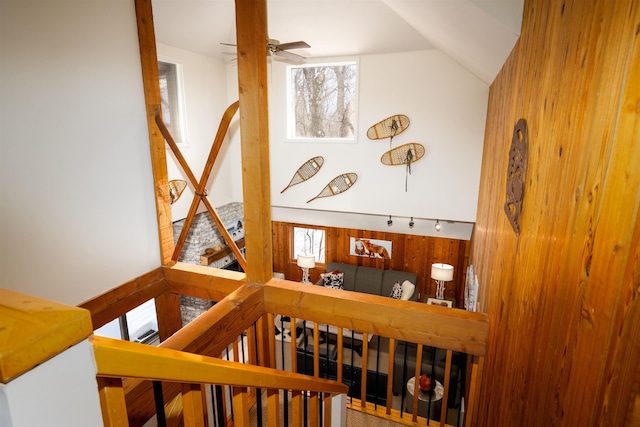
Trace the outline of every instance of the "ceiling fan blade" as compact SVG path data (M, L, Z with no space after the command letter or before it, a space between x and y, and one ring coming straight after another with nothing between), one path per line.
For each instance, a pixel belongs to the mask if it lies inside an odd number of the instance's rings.
M305 48L310 48L310 45L303 41L297 41L295 42L291 42L279 44L278 43L277 47L282 50L298 49Z
M279 57L292 62L297 63L303 63L306 59L304 56L298 55L287 51L277 50L276 51L272 53Z

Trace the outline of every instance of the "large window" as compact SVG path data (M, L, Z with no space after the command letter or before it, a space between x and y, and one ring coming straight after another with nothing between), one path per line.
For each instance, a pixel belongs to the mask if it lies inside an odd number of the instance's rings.
M325 230L315 228L293 227L293 260L297 259L298 255L315 255L317 263L325 264Z
M310 139L319 140L355 141L357 109L357 68L355 62L342 62L338 63L292 66L288 67L288 138L298 140Z
M184 124L184 118L182 98L181 93L182 89L181 80L181 70L179 64L162 61L158 61L159 80L160 88L162 114L163 120L177 144L186 143L186 130Z

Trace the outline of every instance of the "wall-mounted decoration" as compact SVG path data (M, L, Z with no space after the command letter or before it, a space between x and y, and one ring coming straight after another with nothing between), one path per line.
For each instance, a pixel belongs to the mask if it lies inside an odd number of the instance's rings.
M405 188L406 193L408 186L408 177L411 173L411 164L421 159L425 153L425 149L423 145L414 142L401 145L384 153L381 157L381 163L385 165L395 166L400 165L406 165Z
M350 255L368 257L374 258L391 259L392 251L392 242L390 241L379 240L350 237Z
M308 203L318 198L329 197L347 191L356 182L357 178L357 173L346 173L338 176L331 180L318 195L311 199L306 202Z
M508 219L517 235L520 231L520 220L526 180L527 164L528 138L528 132L526 120L522 117L515 125L512 138L512 142L509 154L509 159L506 182L506 200L504 205L504 209Z
M323 164L324 160L322 156L317 156L310 159L303 164L298 169L294 174L291 180L287 186L280 192L282 193L290 187L305 181L309 179L315 175L319 171Z
M180 197L185 189L187 184L185 180L170 180L168 184L169 188L170 204L175 203Z
M390 145L394 136L398 135L407 129L410 123L409 118L405 115L393 115L373 125L367 130L367 138L374 140L389 138L391 138Z

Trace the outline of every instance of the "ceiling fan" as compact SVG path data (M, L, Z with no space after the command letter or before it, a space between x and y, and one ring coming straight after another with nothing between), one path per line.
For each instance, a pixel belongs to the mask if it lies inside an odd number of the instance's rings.
M267 55L278 57L284 60L295 63L302 63L307 59L303 56L288 51L294 49L310 48L310 45L303 41L298 41L285 43L281 43L277 40L273 39L267 39L266 46ZM234 44L222 43L222 45L229 46L238 46Z

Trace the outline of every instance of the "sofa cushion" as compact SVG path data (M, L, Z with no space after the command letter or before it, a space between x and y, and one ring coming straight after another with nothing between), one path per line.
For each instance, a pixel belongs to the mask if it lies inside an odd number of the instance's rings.
M320 275L323 281L324 286L329 288L338 289L343 289L344 273L325 273Z
M331 272L336 270L344 274L343 279L343 289L346 290L353 291L355 287L356 273L358 266L354 265L340 263L334 262L329 262L326 267L326 271Z
M380 296L382 295L386 296L390 294L393 283L387 289L384 293L382 288L383 280L383 270L371 267L360 266L357 270L354 291L358 292L371 294Z
M414 284L408 280L406 280L402 283L401 288L401 295L400 299L403 300L412 300L410 299L414 296L415 290L415 284ZM412 299L416 301L416 298Z
M402 285L398 282L396 282L393 287L391 292L389 296L394 299L400 299L402 295Z
M380 294L386 296L390 294L393 287L396 282L400 282L401 284L406 280L410 281L411 283L415 285L417 281L417 274L402 271L390 270L378 270L383 272L382 288ZM417 301L417 293L415 292L409 300L412 301Z

